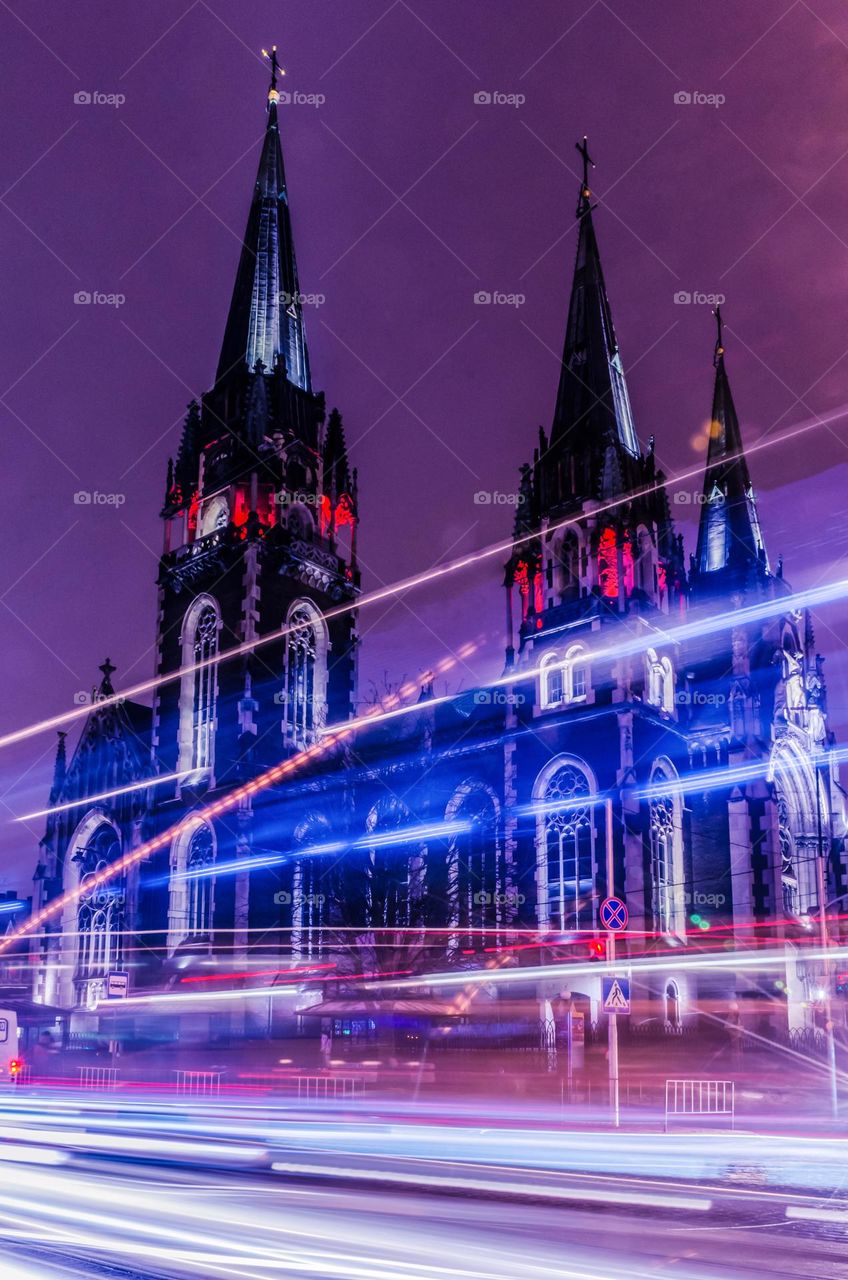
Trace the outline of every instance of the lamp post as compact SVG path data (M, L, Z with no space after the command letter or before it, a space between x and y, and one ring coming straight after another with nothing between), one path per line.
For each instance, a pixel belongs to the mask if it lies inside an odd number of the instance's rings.
M823 844L823 829L820 784L820 761L815 761L815 783L818 849L816 858L817 880L817 892L819 911L820 944L824 957L823 991L824 995L825 1029L830 1085L830 1096L832 1117L837 1120L839 1111L837 1071L833 1017L831 964L828 957L829 939L826 893L825 860Z
M618 1014L608 1013L609 1057L609 1082L610 1104L613 1127L620 1128L620 1092L618 1038ZM605 811L606 859L606 892L608 897L613 896L615 890L614 869L613 816L613 801L611 796L606 796L604 804ZM614 978L615 972L616 939L614 930L609 929L607 933L606 955Z

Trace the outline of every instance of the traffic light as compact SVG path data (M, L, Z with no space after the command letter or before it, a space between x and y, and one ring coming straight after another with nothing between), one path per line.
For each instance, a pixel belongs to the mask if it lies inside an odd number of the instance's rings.
M604 960L606 956L606 942L602 939L593 939L587 943L589 958L593 960Z

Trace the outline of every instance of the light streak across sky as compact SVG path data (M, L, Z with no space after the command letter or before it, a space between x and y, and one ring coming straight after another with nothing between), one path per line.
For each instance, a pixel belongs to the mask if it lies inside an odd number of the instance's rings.
M510 537L375 590L326 611L321 617L327 620L361 610L444 578L491 558L512 553L517 547L538 540L538 531L517 537ZM187 664L167 673L158 675L98 699L97 707L107 707L146 694L204 668L231 660L278 640L308 624L291 624L243 642L200 662ZM751 622L794 608L815 607L848 595L848 579L835 583L740 611L734 615L734 623L742 626L745 614ZM91 714L89 705L81 705L0 736L0 749ZM657 491L671 489L702 474L703 467L698 465L600 504L592 510L595 516ZM812 430L848 416L847 404L827 415L821 415L747 447L746 455L784 443ZM674 640L705 634L703 621L673 629ZM544 533L549 534L579 524L580 516L573 516L548 526ZM723 629L725 622L710 627L710 632ZM744 454L726 455L725 462ZM505 679L496 683L511 683Z

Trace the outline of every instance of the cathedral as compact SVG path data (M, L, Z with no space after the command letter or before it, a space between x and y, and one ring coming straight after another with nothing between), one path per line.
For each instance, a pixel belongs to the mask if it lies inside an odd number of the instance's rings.
M845 818L812 623L766 552L718 321L709 436L695 552L688 557L672 519L674 488L639 441L599 253L585 141L577 208L577 249L553 419L521 471L511 554L505 566L505 659L493 685L439 699L425 680L399 715L357 716L358 492L340 414L313 385L292 227L299 203L287 184L278 120L277 65L273 58L264 138L214 384L189 410L164 486L154 705L115 700L110 661L73 752L61 736L35 880L34 911L71 894L32 940L35 1001L72 1011L72 1026L97 1032L111 975L127 973L130 997L186 991L185 982L215 975L217 987L288 982L273 1016L295 1020L311 1008L343 1025L365 978L480 969L497 956L526 971L526 1006L544 1020L564 990L596 1020L602 985L587 961L605 956L599 905L613 892L627 903L630 924L618 957L652 957L652 970L634 990L633 1017L678 1030L721 1001L784 1029L812 1024L820 975L798 961L798 950L818 927L818 909L846 892ZM682 961L708 943L746 950L778 946L784 958L765 988L739 973L697 974ZM571 982L534 980L533 967L576 960L584 974ZM142 1036L150 1014L130 999L124 1023ZM292 772L269 785L248 785L287 759ZM173 839L136 860L131 852L173 828ZM239 805L215 809L237 790Z

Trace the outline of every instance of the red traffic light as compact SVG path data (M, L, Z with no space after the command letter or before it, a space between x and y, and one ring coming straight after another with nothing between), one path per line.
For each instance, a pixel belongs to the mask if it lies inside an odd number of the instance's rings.
M11 1075L16 1075L20 1073L23 1068L23 1061L16 1059L12 1059L9 1064L9 1070Z
M605 958L606 952L606 944L604 940L600 939L593 939L588 944L588 954L591 959L597 959L601 960Z

